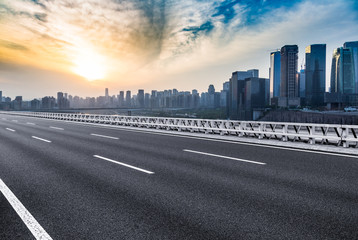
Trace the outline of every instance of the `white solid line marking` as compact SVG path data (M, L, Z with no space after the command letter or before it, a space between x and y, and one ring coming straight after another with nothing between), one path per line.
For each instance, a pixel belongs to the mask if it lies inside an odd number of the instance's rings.
M98 134L94 134L92 133L89 135L100 137L112 139L114 139L118 140L120 138L108 136Z
M114 163L130 168L143 172L149 174L153 174L155 173L144 169L143 169L130 165L120 162L110 159L97 155L92 155L97 158L98 158Z
M15 132L15 130L8 128L5 129L12 132Z
M17 198L1 179L0 180L0 190L19 216L28 228L36 239L52 239L32 215Z
M65 130L62 128L50 126L50 128L58 130Z
M25 124L32 125L37 125L34 123L28 122Z
M48 140L34 136L32 136L32 138L46 142L51 143L51 142L52 141Z
M183 149L183 151L188 152L204 155L216 157L229 159L239 161L250 163L262 165L266 165L266 163L254 161L242 159L231 157L219 155L208 153L196 151L185 149Z

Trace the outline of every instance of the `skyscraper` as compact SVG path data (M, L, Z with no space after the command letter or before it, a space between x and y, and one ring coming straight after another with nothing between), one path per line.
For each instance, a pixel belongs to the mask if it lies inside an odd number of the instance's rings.
M145 99L144 90L140 89L138 91L137 97L138 101L138 105L140 108L144 108L144 101Z
M345 48L341 47L334 50L332 59L331 78L331 93L352 94L356 93L356 84L354 76L354 71L353 48Z
M14 101L13 102L13 108L16 110L20 110L22 107L22 96L16 96Z
M144 106L145 108L149 108L150 106L150 94L149 93L145 93L144 100Z
M129 91L126 91L126 107L131 107L131 91L127 90Z
M256 118L253 114L253 110L259 108L263 108L267 105L269 104L269 99L270 95L269 88L270 86L269 79L255 77L245 78L245 95L244 93L245 98L245 102L244 106L245 110L245 120L256 120Z
M209 95L210 94L214 94L215 92L215 88L212 84L210 86L209 84L208 90Z
M120 91L119 94L118 98L119 106L122 107L124 106L124 91Z
M229 95L230 83L231 82L227 81L223 83L223 90L221 91L220 104L221 107L226 107L226 111L228 112L228 99Z
M57 102L58 104L63 97L63 92L58 92L57 95Z
M251 69L253 70L243 71L239 71L233 72L231 78L230 78L228 102L228 114L231 120L232 119L244 119L245 115L244 105L245 98L244 100L245 80L247 78L254 77L258 77L259 73L260 72L256 69Z
M306 90L305 92L306 104L309 106L324 106L324 96L326 85L326 44L314 44L306 47L305 52L306 65L305 74L305 82L306 82L305 86Z
M269 75L270 81L270 98L277 97L281 96L280 95L280 90L281 70L281 56L280 51L275 51L277 52L272 52L270 55L270 77Z
M301 69L299 73L299 82L300 94L299 94L301 98L305 98L306 94L306 89L305 84L306 86L305 77L305 69Z
M292 106L296 106L300 105L299 92L299 87L297 74L298 64L298 45L286 45L281 48L281 72L280 93L279 106L284 107Z
M64 108L63 103L64 98L63 94L64 96L63 92L58 92L57 95L57 105L59 109L60 109Z
M109 92L108 88L105 88L105 97L108 98L109 96Z
M68 98L67 100L64 96L64 93L62 92L58 92L57 95L57 107L60 109L64 109L69 108L69 103Z
M350 48L352 53L354 69L354 74L355 90L355 94L358 94L358 41L353 41L355 42L345 42L343 46L345 48Z

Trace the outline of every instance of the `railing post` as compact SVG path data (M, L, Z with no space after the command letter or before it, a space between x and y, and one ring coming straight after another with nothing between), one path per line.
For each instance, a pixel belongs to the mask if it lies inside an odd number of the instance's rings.
M310 133L309 136L310 134L309 143L311 144L315 144L315 126L313 125L311 126L310 127Z
M282 140L283 142L287 142L288 140L288 135L287 137L288 131L288 124L284 124L283 126L282 133L283 131Z
M263 135L264 127L264 123L260 122L262 123L258 123L259 125L259 132L258 137L259 139L263 139L263 137L264 133Z
M244 131L246 128L246 122L239 122L239 137L245 136L244 135Z
M349 128L347 127L342 127L342 137L341 135L343 146L344 148L348 148L349 147L349 143L347 142L346 138L348 138L349 132Z

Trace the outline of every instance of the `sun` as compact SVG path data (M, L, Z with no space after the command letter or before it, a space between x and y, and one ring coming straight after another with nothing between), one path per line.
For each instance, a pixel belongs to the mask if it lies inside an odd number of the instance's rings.
M105 67L104 58L100 55L90 50L86 49L87 50L83 49L78 53L78 55L73 62L74 64L73 72L85 78L89 81L99 80L104 79L106 75L106 71Z

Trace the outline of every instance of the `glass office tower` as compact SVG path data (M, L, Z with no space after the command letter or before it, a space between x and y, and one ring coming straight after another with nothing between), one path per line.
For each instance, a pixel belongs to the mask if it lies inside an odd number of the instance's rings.
M281 96L280 95L280 89L281 69L281 56L280 51L275 51L277 52L272 52L270 55L270 98L277 97Z
M356 85L354 69L355 70L354 64L353 53L353 48L345 48L341 47L336 49L335 49L333 53L331 73L331 93L353 94L357 93L356 92Z
M353 41L355 42L348 42L344 43L343 47L347 49L349 48L351 50L353 63L354 74L355 90L355 94L358 94L358 41Z
M315 45L310 45L306 47L305 55L306 59L305 80L305 86L306 90L305 92L306 104L309 106L324 106L324 96L326 85L326 44L313 44Z

